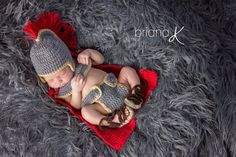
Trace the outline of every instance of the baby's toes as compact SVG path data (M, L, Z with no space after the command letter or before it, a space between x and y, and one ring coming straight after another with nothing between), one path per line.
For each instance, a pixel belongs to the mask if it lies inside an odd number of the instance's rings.
M118 115L116 114L113 119L112 122L119 123L120 123Z
M125 109L125 116L128 117L130 113L128 109L126 107Z

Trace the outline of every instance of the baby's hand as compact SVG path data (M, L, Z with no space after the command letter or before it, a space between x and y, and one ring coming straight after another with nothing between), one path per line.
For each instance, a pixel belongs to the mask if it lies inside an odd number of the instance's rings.
M85 50L83 51L78 55L77 59L78 63L84 64L88 65L89 64L90 56L91 58L91 53L89 51Z
M83 91L81 90L84 88L86 81L86 79L83 75L79 74L75 76L74 76L71 81L71 83L72 91L77 92Z

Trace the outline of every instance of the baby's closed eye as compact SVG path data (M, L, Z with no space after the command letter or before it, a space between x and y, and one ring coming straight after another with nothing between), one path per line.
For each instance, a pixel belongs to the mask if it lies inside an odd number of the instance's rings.
M61 74L61 75L65 75L67 71L63 71Z

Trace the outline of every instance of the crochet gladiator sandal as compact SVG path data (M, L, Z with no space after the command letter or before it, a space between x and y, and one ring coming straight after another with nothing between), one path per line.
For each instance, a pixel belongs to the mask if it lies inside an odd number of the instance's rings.
M125 98L124 103L128 106L134 109L138 109L142 107L141 106L144 100L144 95L142 93L141 85L137 85L133 87L131 91L131 94L130 94Z
M124 105L121 109L115 111L109 115L105 117L100 120L99 125L98 125L100 130L104 130L107 127L103 126L101 125L103 121L105 121L110 125L106 126L109 128L120 128L129 123L132 118L134 114L133 110L127 106ZM113 118L114 120L115 115L117 115L120 123L112 122ZM126 109L127 109L129 113L130 114L126 115L125 110Z

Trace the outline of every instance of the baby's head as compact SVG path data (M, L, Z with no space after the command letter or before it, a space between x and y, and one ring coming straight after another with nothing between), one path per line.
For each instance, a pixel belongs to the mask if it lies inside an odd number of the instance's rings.
M57 88L62 87L71 80L73 76L73 71L69 68L71 67L67 66L55 74L50 75L48 76L44 76L43 79L48 85L49 87L53 88Z
M48 29L43 29L38 33L38 37L30 52L30 57L34 67L38 75L42 81L47 83L50 87L55 88L61 87L65 85L73 76L73 73L75 69L75 63L73 59L67 46L66 45L55 33Z

